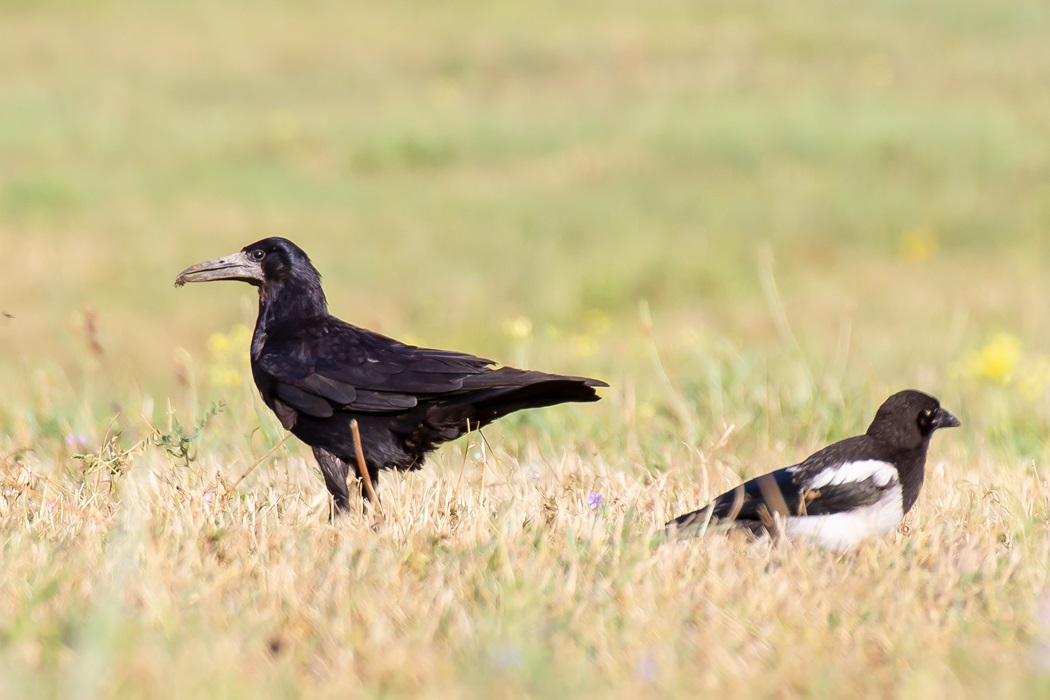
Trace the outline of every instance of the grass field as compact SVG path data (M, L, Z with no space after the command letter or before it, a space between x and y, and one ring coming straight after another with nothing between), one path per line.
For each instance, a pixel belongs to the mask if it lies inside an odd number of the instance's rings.
M0 525L0 697L593 697L1050 697L1050 90L1050 7L1038 0L841 3L823 1L494 3L0 1ZM401 339L609 381L602 403L522 413L438 451L421 473L383 476L384 526L360 512L330 524L327 495L311 456L260 403L248 374L246 330L255 320L254 291L242 284L171 287L178 270L272 234L291 237L314 257L336 315ZM712 536L690 544L660 545L661 524L743 479L794 462L830 441L862 431L885 396L907 386L934 393L964 424L934 438L924 492L899 533L847 556Z

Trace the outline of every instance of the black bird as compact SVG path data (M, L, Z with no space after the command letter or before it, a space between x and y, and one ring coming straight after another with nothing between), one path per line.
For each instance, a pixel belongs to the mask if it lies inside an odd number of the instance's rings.
M312 447L337 510L348 509L347 469L352 465L359 479L365 466L374 484L380 469L416 470L423 465L426 454L442 443L460 437L514 411L569 402L590 402L600 400L594 388L608 386L600 380L494 366L495 362L464 353L427 349L408 345L345 322L329 314L319 274L304 251L288 240L274 237L252 243L236 253L193 265L179 274L174 284L237 279L259 288L259 310L250 350L252 374L264 401L290 432ZM366 465L357 464L350 422L357 419Z
M892 394L880 407L866 433L827 446L800 463L757 477L714 499L709 505L667 523L667 535L672 538L681 532L700 534L707 522L746 528L757 535L776 531L774 513L781 517L783 532L789 537L845 552L866 538L893 533L916 501L924 480L924 469L931 436L938 428L959 427L959 420L939 405L939 400L913 389Z

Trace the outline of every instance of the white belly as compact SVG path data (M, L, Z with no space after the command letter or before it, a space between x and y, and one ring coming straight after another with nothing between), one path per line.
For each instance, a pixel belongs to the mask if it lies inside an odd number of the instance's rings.
M865 539L887 535L895 531L903 520L903 502L901 486L895 483L878 502L851 511L827 515L788 517L784 527L789 538L815 544L826 548L844 552L853 549Z

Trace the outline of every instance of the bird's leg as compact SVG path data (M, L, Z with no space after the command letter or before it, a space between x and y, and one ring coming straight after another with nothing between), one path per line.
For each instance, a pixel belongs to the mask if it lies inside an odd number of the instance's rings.
M374 510L378 523L382 524L382 515L379 509L379 503L373 483L373 479L364 456L363 448L358 423L356 420L351 420L350 426L355 445L356 463L356 468L365 490ZM378 472L374 475L378 478Z
M320 447L314 447L313 452L322 472L326 486L333 498L336 512L341 513L349 510L349 496L347 482L347 477L349 469L349 464L330 452Z
M374 512L378 514L378 498L375 494L378 487L378 472L372 468L368 468L367 474L369 478L369 482L365 480L365 473L355 462L351 462L356 480L356 493L360 498L362 503L367 503L372 506ZM371 493L375 500L371 499L368 488L369 483L373 487Z

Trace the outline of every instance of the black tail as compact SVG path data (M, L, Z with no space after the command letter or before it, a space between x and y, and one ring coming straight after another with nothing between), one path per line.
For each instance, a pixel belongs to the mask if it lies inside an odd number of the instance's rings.
M511 368L501 368L493 371L468 377L460 391L441 402L429 416L430 420L442 424L444 428L456 430L460 435L468 419L472 429L480 428L506 415L523 409L544 407L569 402L593 402L601 399L594 388L609 386L604 382L591 378L557 375Z
M608 386L605 382L588 378L548 374L540 372L520 370L512 368L503 368L470 378L464 385L465 394L461 397L463 403L473 407L474 419L481 426L518 410L544 407L569 402L593 402L601 399L594 388ZM471 383L482 386L470 387Z
M677 538L696 537L702 534L709 522L713 524L718 522L718 518L714 518L709 514L710 506L705 507L678 517L665 524L665 536L669 541Z

